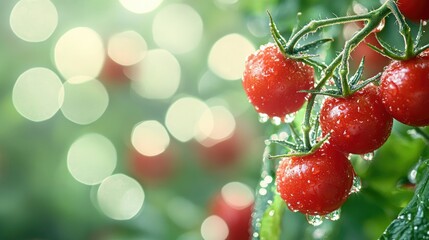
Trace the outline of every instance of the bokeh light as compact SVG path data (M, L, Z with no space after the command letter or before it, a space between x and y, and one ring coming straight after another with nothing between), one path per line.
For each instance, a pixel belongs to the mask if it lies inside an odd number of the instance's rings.
M16 4L12 10L10 16L10 25L13 32L21 39L25 41L32 42L40 42L44 41L50 37L56 28L58 23L58 15L57 10L55 6L51 1L47 0L19 0Z
M139 14L146 13L150 12L156 9L162 2L162 0L119 0L123 7L129 11L135 13Z
M99 183L104 179L112 174L116 166L117 158L116 149L109 139L97 133L90 133L82 136L73 143L70 148L67 155L67 162L68 170L75 179L80 182L87 185L94 185Z
M138 33L134 31L125 31L116 34L112 36L109 40L107 48L108 54L110 58L119 64L126 66L132 65L140 62L143 58L147 50L147 46L146 42L142 36Z
M109 101L109 97L105 88L98 80L94 79L88 81L80 82L72 78L63 84L63 88L62 95L63 103L61 107L61 111L66 118L75 123L84 125L92 123L101 117L107 108Z
M60 37L55 46L54 51L54 60L57 68L66 80L73 77L80 77L84 80L90 80L98 76L102 68L105 58L103 42L99 34L90 28L84 27L78 27L69 30Z
M171 4L161 9L155 17L153 21L152 31L155 42L162 48L164 48L174 53L186 53L195 48L201 40L203 31L203 23L201 17L198 12L188 5L182 4Z
M201 134L206 135L201 130L198 124L203 115L206 111L210 111L208 106L202 101L196 98L192 97L184 97L179 99L172 104L170 106L166 113L165 124L168 130L171 134L175 138L182 142L186 142L194 138L201 138ZM213 118L207 118L209 122L206 122L206 128L211 129L210 124L210 119L213 126Z
M151 121L146 121L138 123L133 129L131 137L131 141L134 147L137 151L143 155L148 156L155 156L165 151L168 146L170 142L170 138L166 130L162 124L154 120L149 120Z
M13 103L16 109L21 115L30 120L37 122L49 119L60 109L61 103L59 98L62 87L62 83L58 76L52 71L46 68L39 68L31 68L20 75L15 83L12 95L13 99Z
M174 95L177 90L180 83L181 69L178 60L168 51L161 49L149 50L146 56L140 63L136 71L128 72L129 76L132 80L133 89L143 97L150 99L164 99L169 98Z
M132 218L138 214L143 205L145 197L144 191L138 182L132 178L123 174L115 174L103 180L99 187L97 194L97 199L101 210L109 217L116 220L127 220Z
M209 108L209 110L203 113L198 124L202 134L198 140L202 143L207 142L215 142L226 139L231 136L235 129L236 125L235 119L231 112L227 108L223 106L214 106ZM216 141L204 141L208 139Z
M236 80L241 79L244 68L244 64L246 59L249 55L255 51L255 48L251 42L246 38L239 34L233 33L225 36L216 41L212 47L210 51L208 60L208 64L211 70L217 75L222 78L226 80Z
M204 240L224 240L228 237L229 231L228 227L226 223L223 219L218 216L215 215L211 215L204 220L201 226L201 235Z
M238 210L247 208L248 207L253 204L254 200L254 197L252 189L246 185L242 183L238 182L230 182L222 187L221 192L222 197L228 205Z

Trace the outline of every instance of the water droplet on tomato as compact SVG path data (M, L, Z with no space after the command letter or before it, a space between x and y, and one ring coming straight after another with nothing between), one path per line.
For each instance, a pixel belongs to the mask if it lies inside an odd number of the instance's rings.
M388 85L388 91L384 91L389 95L391 96L389 97L393 97L397 95L398 91L398 86L395 84L397 83L391 82Z
M280 125L282 121L280 117L274 117L271 119L271 123L276 126L279 126Z
M264 123L268 121L269 120L269 116L268 115L263 113L259 113L259 121L260 123Z
M306 215L307 222L312 225L314 226L318 226L322 224L323 222L323 218L319 215Z
M339 209L336 210L326 215L325 216L326 219L333 221L339 220L340 218L341 210Z
M359 177L357 176L356 175L353 179L353 183L351 188L350 190L350 194L359 192L360 191L362 186L361 185L361 181Z
M368 153L361 155L361 158L366 161L370 161L373 160L374 156L374 152L369 152L371 153Z
M284 120L285 123L290 123L294 121L295 117L295 113L293 113L285 115Z

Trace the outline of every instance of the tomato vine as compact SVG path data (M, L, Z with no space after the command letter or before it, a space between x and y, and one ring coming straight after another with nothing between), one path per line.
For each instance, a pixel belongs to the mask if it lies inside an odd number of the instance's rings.
M267 239L267 229L271 228L274 233L269 239L279 239L278 226L281 218L277 216L272 220L263 220L269 215L282 213L282 205L275 201L279 193L290 209L296 210L307 215L310 223L314 225L320 224L323 219L337 220L338 206L342 204L350 193L356 192L360 187L359 180L353 171L349 172L344 170L342 158L347 159L348 154L369 154L381 147L389 137L391 131L393 118L413 126L427 126L426 115L417 112L427 105L424 99L419 102L415 112L425 118L415 125L412 121L403 121L390 110L386 98L380 97L380 79L384 79L386 72L377 74L366 79L362 79L364 70L364 58L353 75L350 71L350 56L352 51L370 35L374 33L381 47L368 44L375 51L396 61L403 62L421 58L422 72L429 74L429 62L426 58L425 52L429 44L419 46L423 32L421 23L416 37L414 37L408 24L394 0L387 0L379 8L362 14L318 20L312 20L302 27L297 24L288 39L282 35L269 12L269 26L275 45L283 56L274 58L267 55L267 49L272 49L272 45L264 45L253 55L249 57L243 77L243 84L250 101L259 113L272 118L288 118L283 113L290 114L290 110L280 111L289 104L283 101L297 92L290 86L299 81L314 82L306 77L303 70L312 67L318 75L312 88L302 87L298 92L307 94L305 105L289 98L304 109L301 129L293 122L285 121L288 127L287 136L272 138L266 141L267 146L264 156L261 185L258 189L252 227L253 239ZM334 38L321 38L308 42L304 41L308 36L328 27L364 21L363 27L355 32L344 44L344 48L328 63L322 60L314 53L316 49L335 40ZM389 15L393 15L398 23L398 31L404 40L404 50L398 50L379 38L375 33ZM338 176L351 178L348 185L337 185L329 181ZM418 94L429 97L429 84L421 83ZM264 112L267 106L267 97L275 107L277 112ZM272 144L281 145L286 149L279 154L271 148ZM296 62L302 64L292 68L285 62ZM418 77L424 82L428 82L427 76L421 73ZM263 182L268 178L276 180L276 184ZM282 159L278 164L271 163L275 159ZM273 64L282 61L286 63L282 66ZM326 190L335 197L327 197ZM315 104L325 99L325 104ZM402 112L407 112L407 108L403 106ZM334 198L342 201L331 202ZM415 129L421 133L422 129Z

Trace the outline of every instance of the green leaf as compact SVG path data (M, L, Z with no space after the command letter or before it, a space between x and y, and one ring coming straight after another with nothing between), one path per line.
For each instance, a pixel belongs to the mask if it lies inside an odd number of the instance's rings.
M356 72L350 79L349 85L352 87L353 87L353 85L357 84L361 78L363 73L364 68L365 56L361 59L361 61L358 68Z
M384 240L389 239L429 239L429 165L429 161L427 160L422 163L423 171L423 177L417 186L415 193L413 197L407 206L400 212L398 217L389 225L383 234L380 239Z
M282 53L285 55L286 55L286 41L280 33L270 13L270 12L267 11L268 17L269 15L270 25L269 23L271 33L274 40L277 45Z
M282 219L285 209L286 204L277 193L274 197L273 203L266 209L261 222L260 239L263 240L279 240L281 235L281 225Z

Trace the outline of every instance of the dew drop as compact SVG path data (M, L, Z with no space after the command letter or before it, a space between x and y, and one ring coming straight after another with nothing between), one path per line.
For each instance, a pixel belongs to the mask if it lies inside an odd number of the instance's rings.
M277 117L273 117L272 119L271 117L271 122L273 125L278 126L280 125L282 121L281 118Z
M424 26L426 26L428 22L427 21L423 21L422 24Z
M361 185L361 181L359 177L357 176L356 175L353 179L353 184L350 190L350 194L359 192L360 191L362 186Z
M323 218L319 215L306 215L306 220L307 218L308 223L314 226L318 226L322 224L323 222Z
M283 131L284 132L280 132L279 135L279 140L287 140L289 138L289 134L288 133Z
M373 160L374 156L374 152L369 152L371 153L368 153L361 155L361 158L366 161L370 161Z
M339 220L340 218L341 210L339 209L336 210L326 215L325 216L326 219L333 221Z
M274 210L270 210L269 215L269 216L273 217L275 213L275 211Z
M258 232L254 232L253 235L254 238L258 238L259 237L259 233Z
M267 138L264 142L266 146L269 146L271 143L272 142L268 139Z
M294 121L296 114L294 113L289 114L285 115L284 120L285 123L290 123Z
M264 123L268 121L269 120L269 116L268 115L263 113L259 113L259 121L260 123Z
M407 215L407 220L410 221L412 220L412 215L413 214L409 213Z
M408 180L411 182L409 183L415 184L416 182L417 171L415 168L411 170L408 175Z
M383 19L376 28L377 29L374 29L375 32L379 32L383 30L385 26L385 20Z

